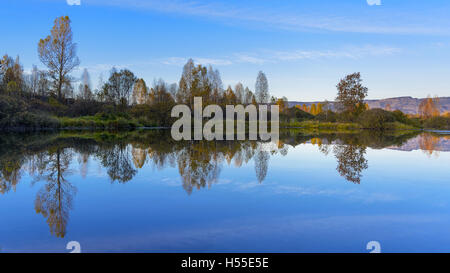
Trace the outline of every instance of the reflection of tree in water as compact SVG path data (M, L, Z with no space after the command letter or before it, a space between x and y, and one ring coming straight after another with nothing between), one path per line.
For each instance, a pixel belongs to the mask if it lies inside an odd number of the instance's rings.
M368 168L368 161L363 157L366 152L366 147L364 146L348 144L336 144L333 150L338 163L337 169L340 175L349 181L360 185L362 175L362 171Z
M262 183L265 179L267 175L268 167L270 156L269 152L259 149L256 153L254 160L255 164L255 170L257 179L259 183Z
M19 161L12 159L12 160L8 158L8 159L5 160L1 159L0 162L0 194L4 194L7 193L12 190L15 191L16 187L16 186L19 182L21 178L21 167L23 163Z
M146 149L145 149L138 147L133 146L131 152L135 168L140 169L144 166L147 157L147 153Z
M436 150L440 142L440 138L439 137L429 133L425 133L419 136L419 146L422 151L430 157L434 154L437 158L439 155L439 151Z
M110 178L113 182L117 181L121 183L125 183L129 181L136 175L137 171L132 167L132 163L130 157L130 146L124 143L120 143L111 147L107 147L99 151L98 155L101 161L101 164L105 167Z
M331 134L315 136L290 132L281 137L279 143L264 143L253 141L206 141L176 142L162 133L146 132L136 132L138 133L108 134L99 137L95 134L65 137L60 135L48 137L35 136L31 139L14 137L9 140L0 135L0 140L9 145L0 146L0 193L6 193L14 189L21 179L21 173L27 171L37 181L41 180L46 182L36 195L35 206L36 211L44 216L50 228L51 233L59 237L64 237L71 207L76 190L66 179L71 158L78 158L79 172L83 177L87 174L87 164L91 156L95 157L107 171L111 180L123 183L130 181L145 164L151 165L159 170L169 166L178 169L184 189L190 194L195 188L199 189L210 186L218 181L224 163L240 167L253 160L257 180L261 183L265 180L268 172L270 156L276 154L287 155L289 148L311 141L325 154L333 151L338 163L337 171L350 182L361 183L362 172L369 167L365 157L366 147L377 149L400 145L415 135L393 135L368 133L347 135L339 134ZM429 152L435 150L440 138L433 135L424 135L420 141L421 149Z
M182 179L183 187L189 195L192 193L193 188L199 189L207 186L209 187L216 182L221 170L219 154L217 154L215 142L196 142L189 145L178 153L177 159L179 172Z
M42 214L47 220L47 224L49 225L51 234L63 238L66 233L66 228L69 216L69 212L72 207L72 203L73 197L76 192L76 188L64 178L68 171L69 166L71 159L71 150L58 148L57 149L49 151L40 155L39 166L37 167L38 175L34 180L45 180L46 182L45 186L38 192L35 202L35 208L36 212Z

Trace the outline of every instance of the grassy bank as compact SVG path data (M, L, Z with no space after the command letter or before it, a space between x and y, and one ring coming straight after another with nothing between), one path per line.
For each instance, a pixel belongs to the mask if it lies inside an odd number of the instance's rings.
M305 121L301 122L284 122L280 124L280 128L302 128L312 130L310 129L316 130L350 131L354 130L371 129L380 129L376 128L366 127L358 123L349 123L331 122L309 121ZM382 130L416 130L421 128L406 124L395 121L396 122L389 122L384 124Z

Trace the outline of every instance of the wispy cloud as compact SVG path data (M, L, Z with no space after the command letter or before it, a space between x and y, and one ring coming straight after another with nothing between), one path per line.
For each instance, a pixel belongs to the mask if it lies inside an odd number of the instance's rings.
M381 5L381 0L367 0L367 4L371 6L376 5L378 6Z
M396 54L403 51L399 48L384 46L367 45L360 47L349 47L344 49L326 50L302 50L282 51L264 50L254 53L237 53L221 58L193 58L195 62L205 65L209 65L226 66L236 64L256 64L273 63L292 62L304 60L314 60L326 58L336 58L357 59L374 56L387 56ZM161 61L162 64L169 65L175 65L180 66L186 63L188 58L174 57L169 57Z
M230 60L224 59L204 58L192 58L195 62L200 64L207 65L224 66L233 64L234 63ZM189 58L177 57L170 57L168 58L164 59L160 62L166 65L174 65L179 66L183 65L187 62Z
M170 0L165 1L145 0L84 0L93 4L115 6L160 12L207 18L216 21L222 21L227 24L235 24L248 23L265 28L274 28L295 31L309 31L313 30L339 32L372 33L397 34L450 34L448 30L448 20L444 26L441 22L428 21L426 25L423 18L431 18L423 11L421 15L408 14L403 16L398 12L393 20L392 14L375 14L362 10L358 12L349 13L345 9L337 10L332 13L322 12L307 12L303 9L291 10L283 5L272 5L273 8L263 8L263 5L251 6L245 2L223 3L202 0L194 1ZM381 0L366 0L369 5L381 5Z
M79 5L77 6L81 5L81 0L66 0L66 2L67 4L72 6L75 5Z

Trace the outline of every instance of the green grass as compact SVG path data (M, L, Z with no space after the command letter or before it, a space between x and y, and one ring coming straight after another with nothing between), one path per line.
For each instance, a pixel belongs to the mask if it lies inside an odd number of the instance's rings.
M109 130L120 129L132 129L143 126L133 119L126 119L122 117L117 117L110 119L102 119L97 116L86 116L82 117L74 118L63 117L59 118L61 129L105 129Z
M280 127L291 128L296 128L294 127L300 128L322 130L339 130L337 131L346 130L357 130L362 129L360 125L356 123L340 123L312 121L305 121L301 122L291 122L287 123L281 122Z
M395 122L387 123L386 125L386 129L389 130L415 130L420 129L411 125L405 124L397 121Z

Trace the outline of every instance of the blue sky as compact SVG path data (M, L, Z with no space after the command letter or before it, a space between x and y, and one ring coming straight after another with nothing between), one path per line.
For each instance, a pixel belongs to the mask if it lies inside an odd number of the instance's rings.
M268 77L272 96L285 96L292 100L334 100L337 82L347 74L360 71L369 91L369 99L402 96L424 97L428 95L450 96L450 2L442 0L419 1L415 0L352 0L342 1L322 0L306 1L230 0L226 1L184 0L152 1L145 0L2 0L0 12L0 54L20 55L24 68L29 71L34 63L42 68L37 55L37 41L48 34L55 18L62 15L70 16L82 66L72 74L79 76L83 68L88 68L95 88L100 74L106 79L112 66L128 68L151 84L154 79L161 77L170 83L178 82L183 64L190 56L197 62L207 65L211 64L220 70L225 85L241 82L253 89L258 71L263 70Z

